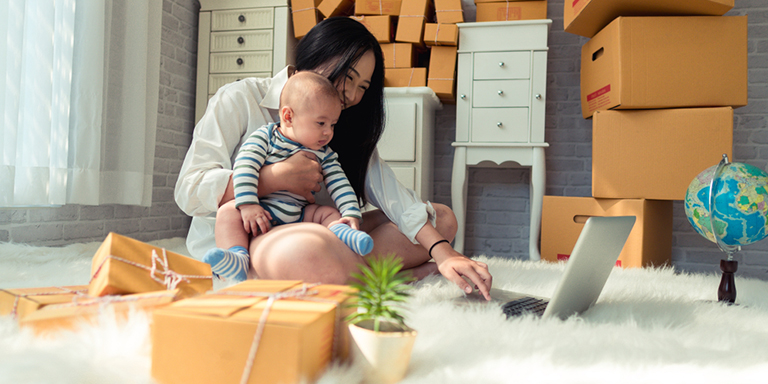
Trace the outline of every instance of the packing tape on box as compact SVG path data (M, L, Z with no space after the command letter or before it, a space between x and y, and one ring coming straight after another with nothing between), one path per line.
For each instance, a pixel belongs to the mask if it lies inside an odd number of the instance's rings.
M436 32L435 31L434 41L435 45L439 45L438 40L439 33L440 29L441 23L437 23Z
M444 10L436 10L436 12L462 12L462 16L463 14L463 9L446 9Z
M317 11L319 9L316 7L307 7L309 8L305 8L293 10L291 12L292 14L309 10L313 10Z
M74 300L69 303L63 303L50 305L45 308L51 309L55 309L77 307L99 305L100 310L109 304L118 303L125 303L148 299L170 297L177 295L176 291L161 291L156 293L142 294L124 296L118 295L111 295L92 298L90 297L85 301L80 301Z
M149 271L150 277L157 282L166 286L166 289L171 290L176 288L179 283L184 282L189 283L191 279L212 279L212 276L198 275L183 275L171 270L168 266L168 262L166 249L162 247L162 258L158 255L155 249L152 250L151 263L150 267L144 265L127 259L112 255L106 256L99 265L91 279L96 277L107 260L112 259L126 263ZM155 275L159 274L163 276L162 280ZM158 263L163 269L158 271Z
M270 310L275 301L287 298L295 298L303 300L328 303L338 306L338 302L315 297L311 295L317 295L319 291L311 291L308 289L320 285L319 283L313 284L309 284L303 283L301 288L276 293L270 292L228 291L221 291L214 293L217 295L230 295L250 297L266 297L267 301L264 309L260 317L259 321L246 362L240 383L246 384L250 376L258 349L262 334L264 330ZM333 333L333 353L337 351L338 333L338 327L340 324L341 311L335 310L336 314L335 329Z
M12 309L9 315L13 318L17 317L18 304L22 298L34 296L47 296L52 295L71 294L75 295L72 301L75 302L78 297L88 297L86 293L88 290L87 288L79 290L73 290L62 287L56 286L52 288L55 288L61 290L59 291L44 292L38 293L34 293L22 294L16 295Z

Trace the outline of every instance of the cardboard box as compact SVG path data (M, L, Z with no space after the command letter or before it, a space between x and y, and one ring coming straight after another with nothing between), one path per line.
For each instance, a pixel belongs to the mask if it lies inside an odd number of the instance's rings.
M412 43L382 43L380 45L382 49L384 61L384 68L411 68L415 66L416 62L416 52Z
M446 99L455 99L456 75L457 47L453 46L433 46L431 49L429 67L429 74L427 82L427 86L432 89L441 100Z
M109 233L92 260L91 277L88 294L93 297L148 292L179 288L182 296L192 296L204 293L212 289L212 272L209 264L133 239L113 233ZM175 287L170 284L175 276L181 279Z
M427 86L427 68L389 68L385 70L384 87L418 87Z
M291 0L292 5L291 16L293 22L294 36L298 39L302 38L305 34L321 20L320 14L318 8L321 0Z
M0 289L0 316L4 316L9 315L17 319L22 319L28 314L33 312L48 305L70 302L76 299L87 298L88 285L78 285L76 286L46 287L36 288Z
M458 42L458 36L459 32L457 24L447 24L427 23L425 27L424 38L425 45L431 46L438 45L457 46Z
M433 2L430 0L406 0L401 3L396 34L395 41L400 42L404 42L416 44L422 44L422 38L425 24L433 12Z
M477 4L476 22L500 21L523 20L547 19L547 0L537 0L535 1L496 2L480 3Z
M640 198L662 200L684 200L687 188L692 180L702 171L719 162L725 153L732 159L733 139L733 110L729 107L713 108L669 109L626 111L596 111L593 118L592 151L592 196L600 198Z
M97 325L101 316L114 316L118 319L125 319L133 311L150 312L155 309L169 304L179 298L179 289L164 291L118 296L108 296L88 299L65 303L49 305L24 317L19 323L23 327L31 328L37 334L47 334L63 330L73 330L82 325Z
M401 5L401 0L355 0L355 15L382 15L399 16Z
M295 383L303 380L314 381L331 360L337 326L344 314L336 311L346 308L349 295L353 291L350 287L333 285L310 287L306 298L284 298L273 301L258 338L261 317L268 304L267 295L303 288L298 281L273 281L251 280L221 291L180 301L153 313L152 338L152 375L160 383L238 383L245 370L252 345L257 345L251 371L247 373L249 383Z
M381 16L349 16L363 24L372 33L379 43L391 43L394 37L393 18L387 15Z
M639 199L601 199L585 197L544 196L542 211L541 260L553 261L567 260L587 219L592 216L636 216L636 221L632 230L618 259L617 265L627 268L666 265L670 264L672 245L672 201L663 201Z
M354 13L354 0L321 0L321 2L318 6L318 11L322 14L324 18L339 16L348 16Z
M454 23L460 23L464 22L463 12L461 0L434 0L437 23L447 24Z
M564 31L591 38L614 19L620 16L721 16L734 7L734 0L620 0L565 0L564 5Z
M620 109L649 109L722 106L737 107L747 105L747 16L692 16L688 17L619 17L582 46L581 61L581 99L583 118L590 118L595 110Z

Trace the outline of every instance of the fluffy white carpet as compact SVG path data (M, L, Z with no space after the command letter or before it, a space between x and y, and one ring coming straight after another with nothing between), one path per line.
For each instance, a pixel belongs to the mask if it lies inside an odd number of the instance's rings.
M405 383L631 383L670 382L680 383L766 382L768 364L768 282L736 277L739 306L727 306L714 303L719 275L675 275L671 269L645 270L614 269L598 304L578 318L544 321L530 317L507 321L498 309L489 308L462 309L450 305L446 299L460 294L457 288L438 277L431 277L416 285L415 295L410 303L409 324L419 331ZM152 383L148 317L136 313L126 322L117 322L105 316L100 326L83 328L51 338L37 338L6 317L0 317L0 383ZM61 248L40 248L0 243L0 284L3 288L87 284L91 259L99 244L92 243ZM488 258L480 258L490 265L496 287L550 296L563 270L563 265ZM359 370L353 366L334 365L320 378L319 383L359 383ZM171 239L152 243L186 255L182 239Z

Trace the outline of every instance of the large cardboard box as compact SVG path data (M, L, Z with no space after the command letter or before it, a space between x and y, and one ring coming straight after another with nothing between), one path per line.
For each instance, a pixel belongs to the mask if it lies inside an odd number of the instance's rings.
M564 5L564 31L587 37L592 37L614 19L620 16L721 16L734 7L734 0L565 0Z
M393 22L394 18L388 15L369 16L361 15L359 16L349 16L352 18L363 24L372 33L379 43L392 43L394 36Z
M385 70L384 87L420 87L427 86L427 68L416 67L418 68L389 68Z
M455 100L456 78L457 46L433 46L431 49L427 82L427 86L433 90L441 101L446 100Z
M292 290L293 294L300 294L303 285L296 281L269 281L253 280L234 286L230 289L176 302L153 313L152 336L152 375L161 384L183 383L187 384L238 383L245 372L249 383L296 383L305 380L312 382L325 368L332 358L334 346L339 340L337 330L347 328L342 326L347 300L353 291L350 287L333 285L310 287L303 297L274 299L263 324L261 318L269 303L268 296L279 292L284 294ZM249 352L254 344L257 349L248 372Z
M501 21L547 19L547 0L533 0L531 1L497 2L485 2L476 4L476 22Z
M416 62L416 52L412 43L382 43L380 45L382 50L385 68L411 68L415 66Z
M318 10L321 0L292 0L292 14L291 14L293 22L294 36L298 39L302 38L305 34L321 20L320 14Z
M733 110L729 107L711 108L667 109L627 111L596 111L593 117L592 152L592 196L602 198L639 198L663 200L684 200L688 185L700 172L718 163L725 153L732 159L733 137Z
M401 5L401 0L355 0L355 15L382 15L399 16Z
M436 15L436 19L437 23L447 24L454 23L460 23L464 22L462 4L461 0L434 0Z
M568 259L587 219L593 216L636 216L636 221L632 230L618 259L617 265L627 268L666 265L670 263L672 246L672 201L665 201L638 199L601 199L586 197L544 196L542 211L541 257L545 260L554 262Z
M213 288L211 268L209 264L127 237L113 233L109 233L92 260L91 277L88 294L93 297L148 292L179 288L181 297L192 296L204 293ZM174 283L178 278L178 283Z
M318 7L318 9L322 15L326 18L337 16L348 16L354 13L354 0L322 0Z
M9 315L17 319L21 319L30 313L49 305L70 302L79 299L87 298L88 285L79 285L75 286L64 286L32 288L0 289L0 316Z
M395 41L417 44L421 44L425 25L433 11L433 0L407 0L402 1L397 24L397 29Z
M747 16L691 16L687 17L619 17L612 22L582 46L581 61L581 101L583 117L590 118L595 110L620 109L649 109L722 106L740 107L747 104Z
M459 32L457 24L446 24L428 23L425 25L424 38L425 44L429 46L439 45L458 46L458 38Z

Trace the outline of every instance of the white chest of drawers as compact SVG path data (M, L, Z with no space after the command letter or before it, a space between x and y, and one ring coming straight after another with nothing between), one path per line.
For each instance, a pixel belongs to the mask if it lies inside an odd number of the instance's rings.
M531 213L529 255L532 260L539 260L538 240L541 221L541 209L545 184L544 148L548 146L544 139L544 127L546 92L547 41L551 20L526 20L459 24L458 70L457 77L456 137L451 191L453 209L459 222L454 247L458 252L463 252L465 231L467 182L467 166L531 167L530 206Z
M198 47L197 82L195 113L195 121L199 120L204 112L209 98L223 85L247 77L271 77L293 61L296 42L293 33L288 0L200 0Z

